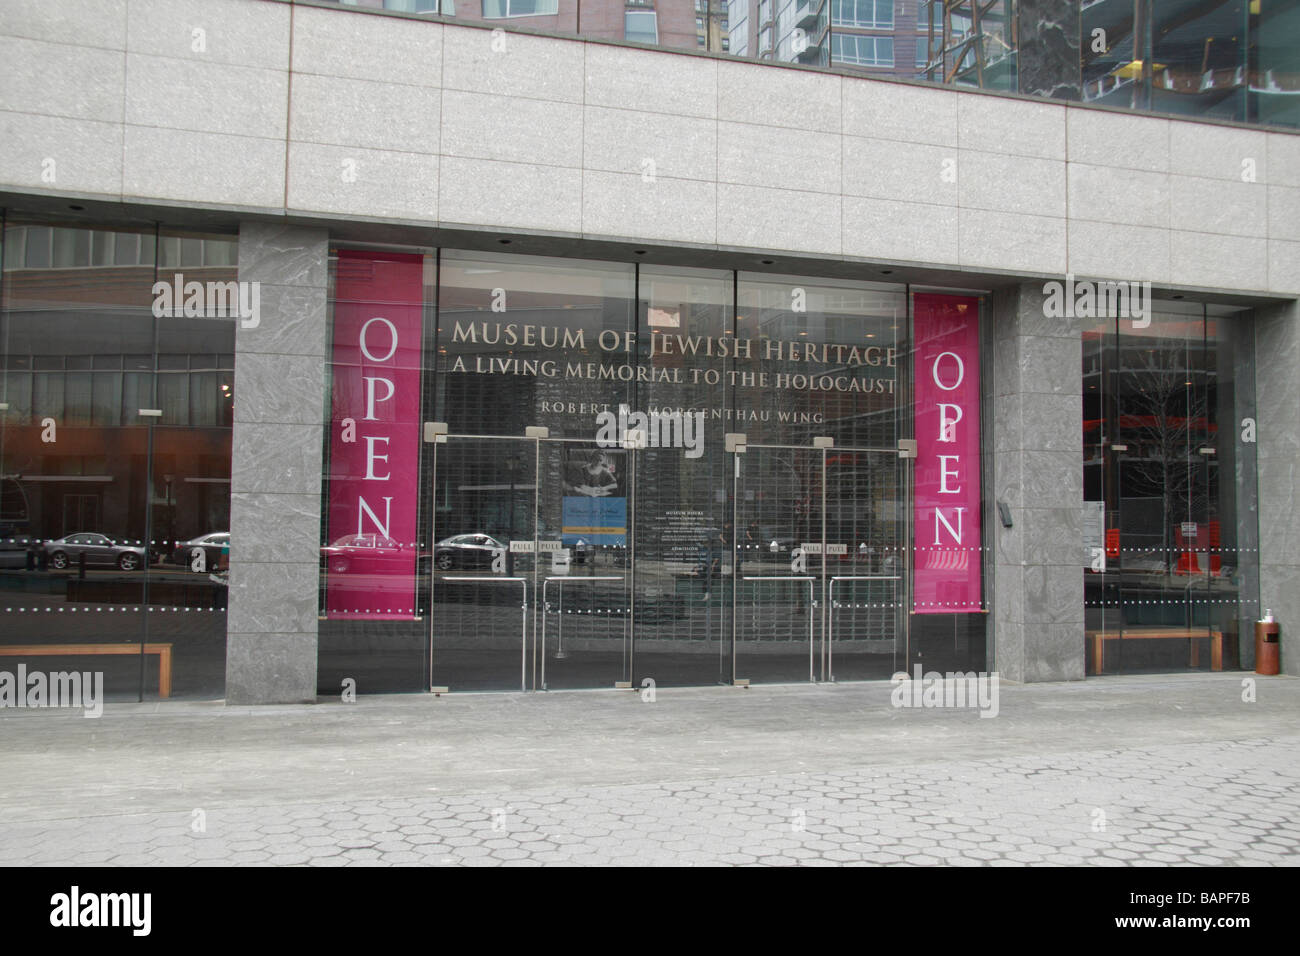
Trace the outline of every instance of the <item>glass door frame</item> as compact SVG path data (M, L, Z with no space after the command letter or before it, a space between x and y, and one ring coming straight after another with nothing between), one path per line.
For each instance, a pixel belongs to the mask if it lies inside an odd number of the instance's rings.
M635 448L625 446L629 468L627 479L627 574L619 576L593 576L543 575L540 565L541 556L552 549L543 549L541 526L542 446L592 445L589 439L551 437L546 426L527 426L524 435L450 434L445 422L425 422L423 428L423 441L430 446L431 502L428 520L430 548L429 596L426 649L428 665L426 674L427 690L437 693L446 692L435 681L435 666L437 605L436 594L438 448L459 441L502 441L532 444L534 473L531 518L531 541L522 542L512 537L506 544L514 553L530 553L533 557L531 570L522 574L485 577L465 577L464 581L517 583L522 586L520 648L520 692L547 690L546 667L545 616L549 611L545 585L558 580L620 580L624 583L627 615L622 642L623 661L621 675L615 686L628 685L633 671L635 608L634 592L635 570L634 518L635 514ZM513 551L516 544L527 544L527 550ZM460 576L451 576L441 580L456 580Z
M738 674L738 653L740 645L739 611L737 604L740 580L806 581L810 587L810 610L816 607L817 613L809 616L809 683L834 682L833 582L843 580L894 580L899 582L895 620L895 662L901 637L903 660L909 659L911 614L901 613L909 599L911 560L910 521L899 524L900 514L909 516L911 499L911 470L900 466L907 456L906 447L874 447L836 446L831 436L815 436L811 445L748 443L743 432L726 435L726 445L734 460L731 495L732 553L731 626L731 682L749 681ZM741 460L751 449L820 452L820 527L816 541L799 543L802 550L809 543L816 546L821 559L820 573L742 577L739 573L740 498ZM828 509L828 457L831 452L894 456L896 477L895 524L905 530L898 542L898 574L833 576L829 572ZM845 543L835 542L835 546L849 548Z

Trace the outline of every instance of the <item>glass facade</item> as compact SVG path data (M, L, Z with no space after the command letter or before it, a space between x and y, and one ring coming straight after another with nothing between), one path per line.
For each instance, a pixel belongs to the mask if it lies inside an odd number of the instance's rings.
M349 5L518 25L533 29L712 52L1037 95L1173 114L1288 127L1300 126L1300 0L886 0L549 0L486 0L481 4L424 3L413 0L338 0Z
M1250 666L1253 660L1252 621L1259 619L1257 486L1254 435L1253 342L1248 312L1171 300L1155 303L1148 328L1118 319L1102 320L1085 331L1083 360L1085 536L1090 560L1084 573L1089 673Z
M1287 126L1300 126L1300 3L1271 0L1223 0L1211 3L1139 1L1132 3L1085 3L1082 15L1083 53L1083 98L1087 101L1175 114Z
M990 321L983 298L893 284L750 272L435 249L374 250L337 244L329 258L329 405L321 489L318 688L332 694L349 678L360 691L486 690L878 679L908 668L977 671L996 665L987 625L991 533L972 542L962 528L992 527L989 496L973 488L966 514L922 515L923 486L942 495L991 474ZM237 240L228 235L11 216L4 222L0 283L0 656L21 657L27 668L102 673L110 698L223 694L231 498ZM1082 379L1084 642L1089 673L1250 667L1250 624L1260 616L1252 314L1243 308L1170 299L1154 301L1149 320L1084 319ZM964 370L979 370L974 403L959 407L953 394ZM972 331L970 353L944 343L944 322ZM973 462L957 467L957 429L967 428ZM973 590L957 596L950 585L973 567ZM919 441L920 461L899 453Z
M909 296L905 286L685 268L463 252L389 253L339 249L332 258L332 417L326 437L330 460L323 491L320 688L330 692L351 676L366 690L604 687L649 679L660 685L884 678L905 666L908 656L911 500L898 445L910 426L908 354ZM951 646L935 658L978 670L985 664L984 614L924 613L920 634L937 630ZM419 471L384 484L408 450ZM407 388L419 396L420 414L399 410ZM418 352L404 358L399 342L419 342Z
M224 683L235 320L210 314L207 291L236 281L235 238L154 228L100 227L8 218L3 228L3 271L0 275L0 654L10 657L22 646L27 668L103 674L105 693L115 698L222 696ZM165 309L159 308L159 283L180 294Z

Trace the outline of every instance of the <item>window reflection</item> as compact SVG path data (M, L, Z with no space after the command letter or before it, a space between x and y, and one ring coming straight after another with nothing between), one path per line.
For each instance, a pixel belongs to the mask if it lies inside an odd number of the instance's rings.
M0 644L123 644L142 640L168 645L168 664L156 648L148 653L145 684L140 683L140 662L119 654L63 658L59 665L103 672L110 695L157 695L167 689L164 673L171 674L173 693L219 695L224 681L224 583L207 552L199 561L179 546L191 537L228 530L233 380L234 325L230 319L155 317L153 284L182 270L191 280L235 281L234 237L12 221L4 229L0 310ZM52 661L36 656L28 666L49 669Z
M1085 578L1090 671L1234 667L1239 663L1240 639L1258 613L1253 445L1235 443L1231 423L1253 415L1249 312L1179 302L1156 303L1150 328L1138 329L1110 318L1085 331L1083 368L1085 533L1090 562Z
M561 6L558 0L489 0L457 8L449 0L336 0L346 6L457 16L464 20L519 21L528 28L798 63L1069 99L1080 99L1130 108L1286 126L1300 126L1300 0L1087 0L1062 4L1046 0L776 0L581 0Z

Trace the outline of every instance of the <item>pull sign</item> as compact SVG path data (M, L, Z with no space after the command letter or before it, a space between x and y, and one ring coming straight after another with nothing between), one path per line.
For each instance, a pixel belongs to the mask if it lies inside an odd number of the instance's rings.
M847 555L848 551L848 545L841 543L838 544L832 543L826 545L826 554L833 556L840 556Z
M554 540L539 540L537 543L537 550L542 553L556 553L564 550L562 541Z
M511 540L509 545L511 553L519 554L532 553L535 551L534 542L530 540Z
M822 554L822 547L821 543L805 543L801 545L801 547L805 554L813 555L814 554Z

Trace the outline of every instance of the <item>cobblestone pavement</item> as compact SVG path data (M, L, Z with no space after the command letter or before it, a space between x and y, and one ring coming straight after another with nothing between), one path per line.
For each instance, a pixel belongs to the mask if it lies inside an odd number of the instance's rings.
M466 708L462 724L418 697L373 702L370 715L338 706L281 710L278 722L323 726L331 751L315 751L306 764L330 762L330 778L268 770L310 746L305 737L279 739L253 759L254 742L273 735L266 710L214 715L166 708L101 721L33 716L0 724L0 761L29 775L44 761L80 760L89 783L61 777L42 795L35 778L0 781L0 864L115 865L438 865L889 864L1294 865L1300 862L1300 735L1291 734L1300 681L1275 682L1266 689L1272 710L1232 704L1240 676L1179 682L1122 682L1004 689L1003 717L988 721L957 714L899 716L880 709L888 685L790 690L737 699L733 690L707 689L682 695L672 709L656 711L663 749L682 755L677 765L640 752L611 726L620 710L629 730L652 711L609 695L487 696L453 705ZM410 714L439 726L464 766L402 746L414 734ZM537 714L557 711L566 722L583 713L603 716L608 752L585 726L537 727ZM499 723L514 711L503 742L472 728L489 714ZM729 760L732 746L753 735L766 754ZM605 774L580 770L630 750L626 762ZM194 750L200 737L222 738L223 758ZM755 718L729 729L717 716L740 707ZM483 784L493 774L523 773L527 784ZM818 754L812 742L830 736L840 759ZM93 771L96 766L128 779L113 790ZM704 768L688 758L707 752L715 765ZM326 791L323 780L342 777L341 787ZM442 760L433 777L417 767ZM215 764L216 773L197 778L198 768ZM12 745L29 733L30 751ZM1278 733L1258 732L1276 721Z
M1300 855L1300 736L1128 751L955 762L889 770L868 769L582 789L558 789L365 802L285 805L185 813L138 814L9 827L0 854L3 864L144 865L495 865L906 864L1297 865Z

